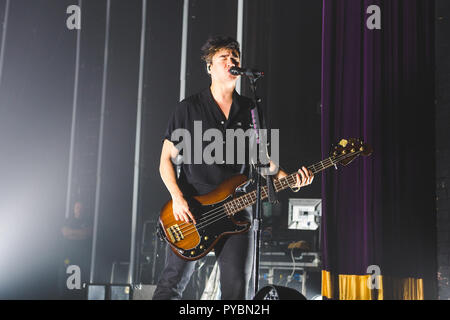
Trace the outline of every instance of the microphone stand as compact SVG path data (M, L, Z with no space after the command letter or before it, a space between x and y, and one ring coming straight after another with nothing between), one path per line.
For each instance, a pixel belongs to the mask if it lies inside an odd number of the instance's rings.
M254 246L253 269L254 291L254 297L259 289L259 277L260 255L261 238L262 212L261 190L262 186L261 180L262 168L270 165L261 164L259 155L261 151L266 152L266 147L263 151L261 148L266 146L262 146L259 133L259 129L265 129L265 118L262 110L259 104L260 100L256 94L256 81L261 77L257 75L247 75L250 81L250 87L253 94L253 101L255 106L251 111L253 123L253 128L255 132L257 149L257 153L256 166L257 170L256 177L256 208L253 217L252 229L254 234ZM267 175L267 184L272 183L272 176Z

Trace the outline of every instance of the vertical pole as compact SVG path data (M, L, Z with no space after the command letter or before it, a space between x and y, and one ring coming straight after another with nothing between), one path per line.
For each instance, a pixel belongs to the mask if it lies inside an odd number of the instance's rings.
M139 74L138 94L137 101L137 118L136 125L135 148L134 171L133 193L132 210L131 237L130 256L130 260L128 276L128 284L132 285L134 280L136 248L136 233L137 223L139 192L140 161L141 141L142 111L143 83L145 57L146 31L146 26L147 0L142 0L142 21L141 28L140 51Z
M187 50L188 30L188 26L189 4L189 0L184 0L183 14L182 35L181 61L180 74L180 101L186 97L186 82L187 62Z
M244 13L244 0L238 0L237 23L237 39L235 39L239 42L241 49L241 55L240 60L242 66L243 56L243 47L244 49L243 42L243 33ZM236 84L236 91L241 94L241 85L242 85L241 81L241 77L239 77Z
M109 45L110 23L110 14L111 0L107 0L106 7L106 19L105 36L104 57L103 72L102 87L101 110L100 122L99 139L98 147L97 168L97 176L95 196L94 224L93 227L93 238L91 260L90 279L90 283L94 282L97 243L98 221L100 201L101 181L102 160L103 144L104 122L106 103L106 91L107 81L108 61Z
M3 73L4 59L7 32L9 16L10 6L10 0L7 0L5 5L5 9L3 22L2 39L0 51L0 85L1 85Z
M75 68L73 104L72 107L72 115L71 132L69 152L69 165L68 170L67 189L66 198L65 219L69 218L70 213L71 209L70 205L71 203L72 189L73 167L74 149L75 141L76 121L77 115L78 97L79 75L80 48L81 29L77 29L76 55ZM82 4L82 0L79 0L78 3L81 11Z

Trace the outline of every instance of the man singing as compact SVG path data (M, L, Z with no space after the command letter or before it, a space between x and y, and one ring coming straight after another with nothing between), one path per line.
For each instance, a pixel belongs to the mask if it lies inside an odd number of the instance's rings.
M205 62L207 71L211 79L211 85L206 89L180 102L169 121L164 138L160 161L160 175L172 198L173 214L176 220L196 223L194 215L190 211L186 198L211 192L227 179L237 174L249 174L250 164L224 163L183 163L180 177L178 179L172 161L179 153L172 138L172 133L179 128L194 133L194 122L201 121L203 131L214 128L222 131L224 138L227 129L241 129L245 131L253 126L250 110L254 107L251 100L238 94L235 90L236 82L238 78L230 73L230 67L240 66L240 50L238 42L231 37L216 36L208 40L202 48L202 58ZM253 253L253 231L222 237L213 249L220 269L221 300L245 300L252 271ZM166 263L152 299L181 299L184 291L195 268L195 261L185 261L170 250L167 250ZM310 184L313 179L312 173L302 166L297 177L296 189ZM252 222L252 212L250 207L236 215L237 220ZM280 169L274 178L281 178L288 175ZM200 141L204 149L208 144L204 141ZM223 159L227 159L225 148Z

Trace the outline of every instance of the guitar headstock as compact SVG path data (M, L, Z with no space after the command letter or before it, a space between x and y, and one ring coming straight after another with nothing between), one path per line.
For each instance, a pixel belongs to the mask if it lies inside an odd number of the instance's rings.
M345 166L352 162L356 158L360 155L366 156L370 156L373 151L372 147L360 140L361 139L352 138L347 140L343 138L337 145L333 146L331 153L331 157L334 163L338 163Z

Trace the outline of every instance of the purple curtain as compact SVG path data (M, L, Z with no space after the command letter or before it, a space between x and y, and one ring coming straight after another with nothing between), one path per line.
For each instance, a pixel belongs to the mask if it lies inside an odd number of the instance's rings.
M323 0L322 122L322 151L324 157L328 157L331 145L343 138L355 137L360 138L373 147L374 153L368 158L361 158L346 167L323 173L322 185L323 205L323 221L322 244L324 269L334 275L367 275L368 265L379 265L383 276L423 278L426 298L434 298L436 270L434 167L435 154L434 105L434 0ZM370 5L377 5L381 11L381 30L369 30L366 23L371 14L366 12Z

